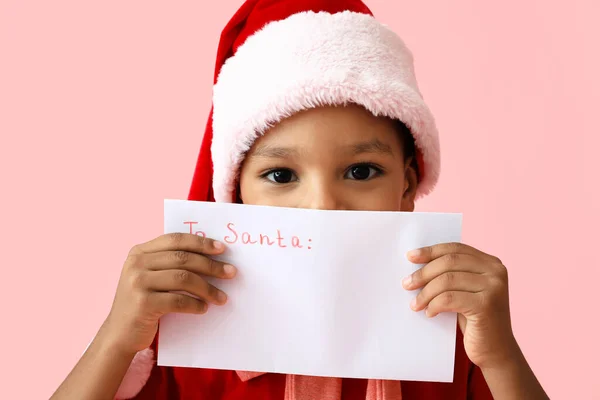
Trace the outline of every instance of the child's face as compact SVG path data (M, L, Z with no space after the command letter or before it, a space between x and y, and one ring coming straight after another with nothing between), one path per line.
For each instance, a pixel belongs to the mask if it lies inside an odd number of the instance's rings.
M335 210L413 211L417 176L412 164L412 158L405 159L400 136L392 121L376 117L359 106L311 109L292 116L274 127L256 141L248 153L242 166L240 180L240 198L244 204Z

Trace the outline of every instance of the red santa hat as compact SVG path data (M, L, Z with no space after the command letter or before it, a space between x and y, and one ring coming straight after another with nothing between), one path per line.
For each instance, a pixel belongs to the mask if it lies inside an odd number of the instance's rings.
M415 140L419 170L417 199L431 192L438 180L440 168L440 155L438 134L432 114L424 102L415 77L412 54L399 37L387 27L375 20L369 9L359 0L247 0L222 31L217 57L214 79L213 106L205 132L189 195L190 200L234 202L240 164L255 140L273 125L300 111L318 106L354 104L361 105L376 116L385 116L402 121L410 130Z

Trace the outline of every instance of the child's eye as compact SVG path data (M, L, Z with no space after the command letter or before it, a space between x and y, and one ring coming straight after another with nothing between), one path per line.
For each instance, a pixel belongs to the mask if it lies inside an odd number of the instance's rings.
M297 178L294 173L294 172L288 169L274 169L264 174L263 177L268 180L275 183L281 184L285 184L297 180Z
M350 167L346 173L345 179L360 180L367 180L379 175L383 172L381 169L375 166L368 164L359 164Z

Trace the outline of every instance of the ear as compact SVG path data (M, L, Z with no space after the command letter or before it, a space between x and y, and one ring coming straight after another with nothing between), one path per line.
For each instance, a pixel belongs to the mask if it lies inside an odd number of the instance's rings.
M403 193L401 203L401 211L414 211L415 205L416 191L418 183L418 168L416 159L413 155L405 160L404 169L404 182Z

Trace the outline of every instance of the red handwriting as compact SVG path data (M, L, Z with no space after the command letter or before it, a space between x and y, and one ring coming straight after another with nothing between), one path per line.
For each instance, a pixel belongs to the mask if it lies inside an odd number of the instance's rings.
M205 232L201 231L198 231L194 232L193 229L193 225L198 224L198 222L188 221L183 223L185 224L189 224L189 233L192 234L199 235L205 237L207 237L206 236Z
M263 246L285 248L289 247L299 249L305 248L309 250L311 249L312 239L308 239L307 241L309 245L303 247L301 240L298 236L292 236L289 240L284 236L282 235L281 230L276 229L274 234L271 235L263 233L251 233L247 231L243 231L238 229L235 224L230 222L226 226L228 234L224 236L223 241L229 244L256 245ZM183 223L189 225L189 233L199 235L206 237L206 234L202 231L194 231L194 226L197 222L187 221Z
M302 248L303 247L300 243L300 241L298 237L297 236L293 236L292 239L292 247L298 248Z

